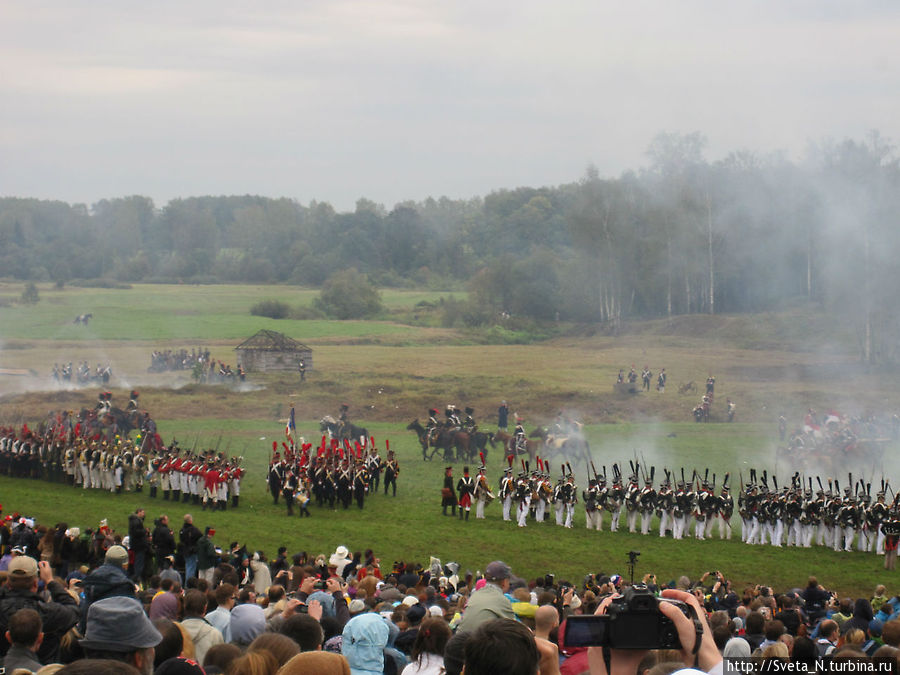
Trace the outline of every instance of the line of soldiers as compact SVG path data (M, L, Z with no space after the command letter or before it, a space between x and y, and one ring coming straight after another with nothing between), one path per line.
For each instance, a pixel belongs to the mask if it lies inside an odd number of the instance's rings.
M806 483L797 472L792 478L790 487L784 485L779 490L776 475L768 476L766 470L758 475L754 468L750 473L750 479L743 487L738 503L742 524L742 538L745 543L796 546L810 548L813 544L829 547L836 551L852 551L855 543L858 551L873 551L880 555L885 554L885 538L900 527L900 495L895 495L890 503L887 498L888 492L893 492L887 480L881 479L881 487L873 499L871 482L853 479L852 474L848 475L848 481L842 492L839 480L828 478L826 488L817 476L818 489L813 493L813 480L811 476Z
M51 371L51 378L57 383L70 383L73 379L73 375L76 383L80 385L87 385L99 383L108 384L112 375L111 365L108 362L105 367L98 363L95 371L92 371L86 359L75 368L70 360L61 366L55 362Z
M336 509L338 504L347 510L355 499L358 508L363 510L366 496L377 493L381 484L381 475L384 474L384 494L391 490L392 496L396 496L397 480L400 470L399 463L390 447L390 442L386 441L386 459L380 457L373 437L369 437L363 446L358 441L352 447L347 439L342 444L335 437L328 443L324 434L320 446L316 449L301 437L299 445L294 444L293 439L282 443L283 453L279 451L277 442L273 441L273 450L267 474L267 483L275 505L283 498L289 516L294 515L294 506L298 505L300 517L311 516L308 506L314 499L317 506Z
M56 427L47 428L41 433L29 429L26 423L20 431L10 427L0 429L0 474L22 478L41 479L87 489L103 490L116 494L129 491L142 492L145 485L149 486L149 496L155 499L161 489L164 500L202 503L204 508L225 510L230 497L233 509L239 505L240 483L245 473L239 457L229 458L210 449L204 452L181 450L175 440L167 447L119 437L109 440L99 436L84 437L71 432L60 436Z
M522 471L513 478L512 471L513 455L507 457L508 465L499 481L498 494L501 501L504 521L512 521L512 506L516 506L515 519L519 527L526 527L529 517L538 523L546 522L551 509L554 513L556 525L572 529L575 507L578 500L578 492L571 466L567 464L562 466L562 472L555 485L551 482L549 462L536 458L537 469L531 470L529 461L523 461Z

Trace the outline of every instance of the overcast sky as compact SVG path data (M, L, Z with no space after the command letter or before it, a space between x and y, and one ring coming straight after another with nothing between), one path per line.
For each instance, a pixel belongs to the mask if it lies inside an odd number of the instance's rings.
M139 194L152 197L160 206L173 197L209 194L253 194L328 202L345 211L361 196L386 204L431 196L470 197L503 187L553 185L577 180L590 162L611 177L646 164L646 147L658 131L703 132L709 140L707 158L718 159L733 150L782 151L799 158L810 141L863 137L871 128L900 141L900 4L894 1L802 0L562 1L290 0L235 3L189 0L136 3L113 0L22 2L0 2L0 195L51 198L90 204L102 198Z

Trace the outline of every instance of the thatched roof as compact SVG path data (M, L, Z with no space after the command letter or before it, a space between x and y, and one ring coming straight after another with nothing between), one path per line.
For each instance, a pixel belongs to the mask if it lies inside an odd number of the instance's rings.
M271 330L262 329L253 336L249 338L235 348L237 350L275 351L283 352L289 352L312 351L309 347L289 337Z

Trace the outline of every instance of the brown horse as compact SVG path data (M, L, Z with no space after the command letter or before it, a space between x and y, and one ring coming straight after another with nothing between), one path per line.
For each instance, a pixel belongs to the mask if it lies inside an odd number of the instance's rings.
M429 437L429 433L416 418L406 428L417 433L422 450L423 460L431 460L437 451L441 449L443 461L465 460L471 456L471 440L468 433L460 430L439 428L437 432ZM428 448L432 449L431 454L427 453Z
M512 455L517 457L515 437L501 430L494 433L494 441L502 443L504 447L506 456ZM528 455L530 463L534 463L536 455L542 454L543 441L539 439L535 440L528 437L525 444L526 451Z

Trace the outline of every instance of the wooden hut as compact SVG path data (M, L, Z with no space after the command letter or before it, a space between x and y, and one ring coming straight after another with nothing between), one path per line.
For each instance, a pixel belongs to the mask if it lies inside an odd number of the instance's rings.
M311 371L313 367L312 349L307 346L278 332L263 329L236 347L237 361L248 372L298 371L301 359L307 371Z

